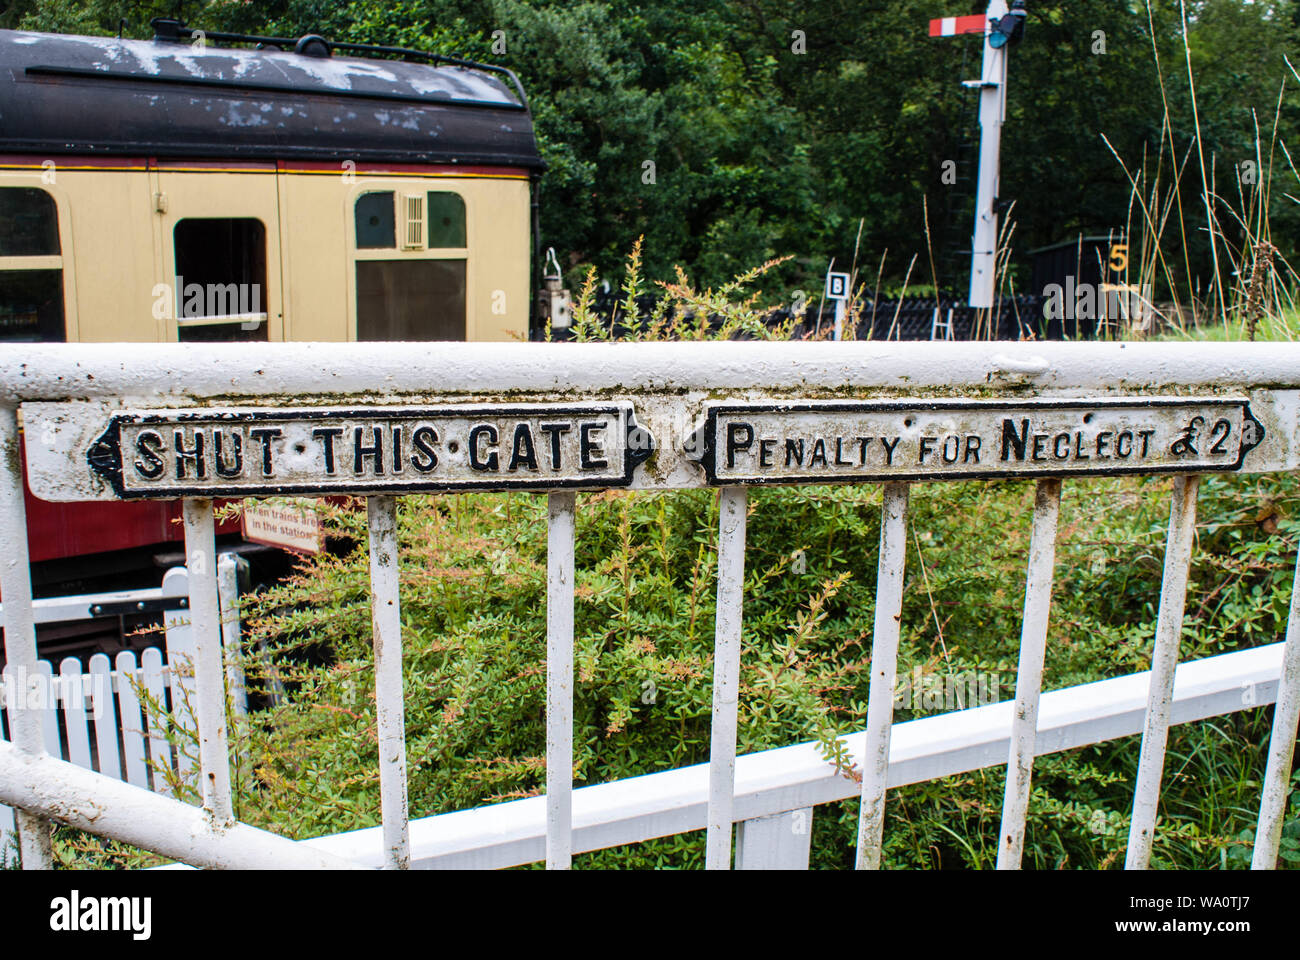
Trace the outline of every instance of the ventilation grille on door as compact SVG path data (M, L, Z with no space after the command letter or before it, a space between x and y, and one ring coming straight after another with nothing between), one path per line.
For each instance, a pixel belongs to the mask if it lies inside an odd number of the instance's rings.
M423 194L406 194L401 197L403 218L402 248L409 250L422 250L426 247L425 232L425 198Z

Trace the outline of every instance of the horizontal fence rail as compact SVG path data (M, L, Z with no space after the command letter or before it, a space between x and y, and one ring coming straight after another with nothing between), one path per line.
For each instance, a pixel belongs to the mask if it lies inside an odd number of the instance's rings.
M11 547L0 567L6 658L13 668L37 670L21 476L15 468L18 414L41 443L27 443L27 473L38 498L72 501L178 497L184 500L194 715L203 808L187 807L53 757L36 713L15 711L10 743L0 745L0 801L16 805L24 866L49 865L48 819L112 836L197 866L500 866L537 860L565 869L575 852L704 828L708 868L803 865L815 805L859 795L858 867L879 868L888 791L903 784L1000 764L1008 767L998 865L1019 867L1034 756L1143 732L1126 866L1149 865L1169 725L1277 700L1253 866L1275 866L1300 709L1300 639L1294 594L1286 642L1182 665L1177 658L1201 473L1294 471L1300 463L1300 347L1291 344L709 343L704 344L266 344L254 356L238 345L30 346L0 352L0 440L11 454L0 465L0 534ZM225 693L238 668L221 647L239 633L225 626L212 522L212 497L334 492L368 496L382 826L374 830L294 844L233 821ZM408 810L394 496L420 490L515 489L548 494L547 796L411 822ZM700 488L719 487L718 584L710 763L573 791L574 490ZM845 742L862 773L860 786L837 772L808 744L736 757L748 484L882 483L884 489L867 726ZM1016 700L902 724L892 723L909 490L914 483L1014 477L1037 479ZM1152 671L1039 696L1046 657L1057 516L1063 482L1098 473L1175 474ZM100 804L110 812L86 818L79 803Z
M705 828L707 817L708 765L698 765L583 788L574 792L574 851L587 852ZM411 821L412 867L444 869L500 868L540 861L547 829L539 798L529 798ZM896 724L890 741L890 789L1007 763L1013 705L1011 701ZM812 810L818 805L859 796L860 787L828 764L817 743L810 742L741 756L736 761L735 816L744 825L785 815L787 830L811 829ZM1149 676L1148 672L1042 694L1036 754L1040 756L1140 733L1143 723ZM1179 724L1265 705L1276 699L1283 643L1179 665L1171 722ZM373 867L381 864L381 841L377 827L305 841L308 846ZM852 756L861 757L866 735L859 733L845 738ZM808 865L806 848L799 863L783 862L784 867Z

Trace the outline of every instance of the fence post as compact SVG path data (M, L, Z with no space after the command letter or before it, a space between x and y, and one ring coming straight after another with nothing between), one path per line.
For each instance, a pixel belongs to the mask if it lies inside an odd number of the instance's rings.
M1289 783L1300 715L1300 558L1298 558L1294 579L1279 683L1252 859L1252 870L1275 869L1278 857L1289 789Z
M1161 592L1150 675L1147 704L1127 850L1125 869L1147 869L1153 847L1159 799L1174 693L1174 685L1184 618L1186 593L1195 535L1197 493L1200 477L1194 475L1175 477L1171 501L1171 516L1167 536Z
M547 726L546 783L547 819L546 862L548 869L570 869L572 859L573 703L573 649L575 568L574 553L575 531L575 494L570 491L550 492L548 500L547 685L546 722Z
M710 757L706 847L706 868L726 870L730 864L733 829L734 783L740 673L745 541L748 495L744 486L729 486L720 488L717 592L713 674L712 718L710 729Z
M906 517L909 489L904 483L886 483L883 490L876 599L870 666L867 722L856 858L856 869L878 869L881 861L893 709L906 556Z
M16 406L4 406L0 412L0 539L6 545L0 560L0 593L3 597L4 648L7 666L14 672L25 695L30 691L29 683L36 679L37 653L32 605L32 594L20 443ZM49 821L20 810L17 815L23 869L52 869L53 857ZM41 719L33 709L10 709L9 714L13 742L25 755L38 756L44 752Z
M744 821L739 824L735 862L735 870L807 870L809 865L812 817L814 810L810 807Z

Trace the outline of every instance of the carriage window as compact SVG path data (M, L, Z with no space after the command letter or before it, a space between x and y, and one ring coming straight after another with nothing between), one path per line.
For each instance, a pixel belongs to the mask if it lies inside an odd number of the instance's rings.
M357 261L356 266L357 310L357 339L364 341L402 341L465 340L466 261L462 260L425 259L404 259L381 261Z
M60 254L56 206L52 196L43 190L36 188L0 188L0 256L47 256Z
M395 229L394 196L392 191L365 193L357 199L355 207L356 233L356 245L358 249L382 249L395 247Z
M428 192L428 215L429 219L428 240L428 248L466 248L466 218L464 200L459 194L451 192Z
M174 246L176 270L176 314L180 341L264 341L268 338L266 318L266 230L261 221L254 218L192 218L179 221L174 228Z
M62 270L12 270L0 271L0 342L61 342L66 339L62 284Z
M0 187L0 256L13 258L0 273L0 342L60 342L66 339L61 248L59 240L57 207L52 196L39 188Z

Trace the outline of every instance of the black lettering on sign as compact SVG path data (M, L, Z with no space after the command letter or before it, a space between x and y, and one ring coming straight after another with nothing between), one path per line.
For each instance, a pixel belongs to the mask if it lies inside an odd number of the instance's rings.
M1079 474L1189 472L1239 469L1247 452L1264 438L1261 425L1250 413L1247 398L1206 397L1044 398L993 400L936 399L716 401L706 403L704 420L682 448L688 457L699 461L711 483L809 483L887 480L915 481Z
M515 428L512 446L511 458L507 470L516 471L522 466L531 471L536 472L539 468L531 429L527 423L520 423Z
M552 469L559 470L561 466L561 436L571 431L570 423L541 423L538 429L547 434L550 440L551 460Z
M489 452L484 459L480 439L484 440L489 444L495 445L499 440L498 431L493 425L481 424L471 428L469 435L469 460L471 468L478 471L497 471L499 464L498 454L494 451Z
M1214 454L1221 454L1225 452L1225 445L1231 431L1231 425L1229 421L1225 419L1218 419L1212 428L1211 439L1212 444L1210 452Z
M373 475L382 476L384 471L383 466L383 436L379 427L371 427L372 442L368 445L363 444L363 439L365 428L358 426L354 428L354 443L353 474L358 476L364 473L364 462L368 459L373 460Z
M785 444L785 466L789 467L793 462L800 466L803 466L804 454L804 440L800 437L798 440L786 439Z
M272 454L272 441L282 435L282 431L277 428L257 428L249 431L250 437L261 443L261 464L263 477L272 477L274 473Z
M187 450L184 441L184 432L178 429L174 431L175 476L177 480L187 479L186 462L192 463L196 480L204 478L206 471L204 432L201 428L195 428L193 446Z
M1017 461L1025 460L1029 425L1028 419L1021 419L1018 433L1013 421L1009 419L1004 419L1002 423L1001 443L1001 461L1006 462L1009 458L1009 453L1014 455Z
M85 463L123 499L187 497L346 494L483 489L601 489L631 485L635 468L655 454L655 438L637 422L630 401L582 404L449 404L444 406L289 409L208 408L110 416L109 426L85 452ZM755 457L759 433L741 425L732 431L735 463ZM768 437L763 449L772 461L777 441Z
M144 430L137 436L136 447L138 456L134 461L134 467L139 476L147 480L153 480L159 478L165 470L165 463L161 455L163 439L159 433L153 430Z
M335 474L335 463L334 440L342 435L343 429L338 427L332 428L315 428L312 432L313 438L321 441L325 474L331 476Z
M223 478L233 478L238 477L243 474L242 437L239 431L233 432L230 438L232 451L232 464L228 466L225 461L224 446L224 430L214 430L213 436L214 458L214 464L217 475Z
M727 462L729 467L735 467L735 453L749 449L753 442L754 434L752 425L744 422L732 422L727 425Z
M821 438L817 438L813 446L808 465L810 467L816 466L820 461L820 465L824 467L827 465L827 460L824 440Z
M580 449L580 465L583 470L601 469L607 467L608 463L604 458L604 450L599 438L592 436L599 431L603 431L606 425L602 422L584 422L579 425Z
M439 438L437 431L429 425L421 425L415 429L412 438L412 445L414 449L411 459L412 466L421 473L427 473L433 470L438 464L438 457L433 445L438 442Z

